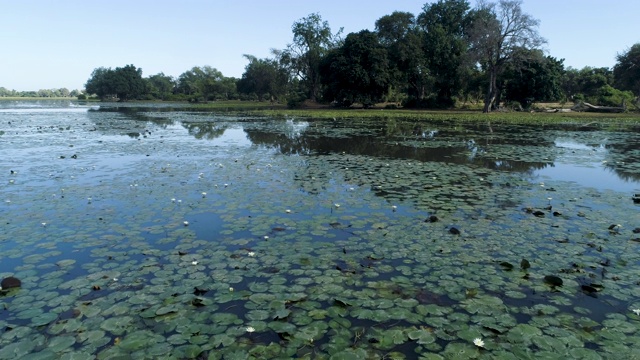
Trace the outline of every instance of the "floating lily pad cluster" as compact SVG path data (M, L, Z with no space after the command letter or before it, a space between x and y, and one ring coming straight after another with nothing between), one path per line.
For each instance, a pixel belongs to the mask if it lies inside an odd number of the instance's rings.
M101 106L100 110L17 112L10 113L12 126L3 125L3 150L10 161L0 164L7 181L0 187L2 217L0 278L20 279L20 286L0 290L0 359L12 359L31 354L44 358L74 357L81 358L284 358L321 356L334 359L407 358L632 358L640 355L640 264L637 207L628 193L578 186L574 183L535 177L538 165L551 166L558 157L584 166L591 151L612 159L626 155L615 151L629 134L529 128L495 128L481 139L486 128L450 128L445 124L412 124L369 119L306 121L246 118L180 109ZM237 146L225 135L242 129L253 146ZM634 168L616 167L632 174L639 175ZM585 146L571 149L571 140Z

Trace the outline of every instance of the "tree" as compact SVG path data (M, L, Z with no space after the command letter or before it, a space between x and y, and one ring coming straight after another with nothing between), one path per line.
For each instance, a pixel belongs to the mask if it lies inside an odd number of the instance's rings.
M434 89L437 94L436 101L436 106L449 107L454 105L453 95L460 90L463 60L468 46L466 34L469 26L468 12L470 7L466 0L440 0L436 3L425 4L423 11L418 17L417 22L424 32L424 52L428 61L428 69L434 80Z
M513 68L509 67L505 72L505 100L518 101L523 108L527 108L535 101L557 101L563 99L562 83L562 79L564 75L564 70L563 59L559 60L550 56L545 56L541 50L530 50L523 63L517 68Z
M633 102L634 94L630 91L622 91L614 88L608 85L603 85L597 92L596 96L586 99L590 102L603 106L611 106L615 107L624 106L629 103Z
M579 94L578 98L583 100L586 98L597 96L600 89L605 86L612 85L613 83L613 73L608 67L596 68L587 66L578 71L578 75L576 79Z
M177 92L187 95L194 101L204 100L205 101L219 99L228 99L231 91L235 92L235 85L235 81L229 81L224 77L220 71L210 66L197 67L196 66L180 75L178 79Z
M366 107L372 106L377 102L381 101L387 90L390 82L389 68L386 49L380 44L376 35L368 30L364 30L357 33L349 34L340 48L333 50L323 63L321 70L326 87L326 96L336 101L341 105L348 106L356 102L361 103Z
M380 44L387 50L389 65L390 84L392 89L396 89L406 95L410 103L419 103L425 96L427 85L432 82L427 67L427 63L423 48L423 32L418 29L414 15L407 12L394 12L390 15L384 16L377 20L375 24L377 34L380 40Z
M636 96L640 97L640 43L636 43L626 51L617 55L617 62L613 69L614 84L619 89L632 91Z
M85 84L85 91L89 94L95 94L102 99L104 99L111 96L115 96L115 93L113 93L109 83L110 81L111 73L114 71L109 68L101 67L94 69L90 77Z
M146 92L146 84L142 77L142 69L138 69L132 65L127 65L126 67L113 69L101 67L95 69L85 85L86 92L90 94L95 94L102 99L113 97L117 98L121 101L125 101L137 98Z
M284 95L286 91L286 87L288 79L286 70L280 67L278 62L273 59L259 59L251 55L243 55L249 60L241 79L237 82L238 92L249 95L254 94L260 102L265 98L267 98L273 101Z
M157 99L168 100L171 96L176 86L176 83L173 77L168 76L161 72L155 75L148 77L148 86L150 95Z
M520 0L501 0L496 4L480 0L476 11L472 13L472 26L469 34L471 43L471 51L479 65L487 72L488 77L483 112L489 112L494 107L499 96L498 80L508 63L517 68L526 56L528 50L539 48L545 41L537 32L539 21L522 12Z
M320 74L320 63L325 55L333 48L339 45L341 29L336 34L332 34L330 27L327 21L323 21L321 17L318 13L314 13L295 22L292 27L293 35L293 43L288 45L287 49L283 52L282 57L289 65L292 71L299 80L305 91L309 99L316 101L320 94L320 87L321 83Z
M126 101L131 99L135 99L146 93L146 84L142 77L142 70L132 65L127 65L124 67L115 69L112 75L111 84L113 86L112 91L116 94L119 101Z

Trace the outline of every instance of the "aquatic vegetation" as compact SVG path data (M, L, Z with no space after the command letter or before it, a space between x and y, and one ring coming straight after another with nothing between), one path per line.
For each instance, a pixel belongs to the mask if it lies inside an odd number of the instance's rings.
M574 127L532 126L463 126L457 122L362 118L338 119L269 119L181 109L171 111L150 107L133 111L93 110L82 113L7 113L15 126L5 130L0 174L19 173L19 181L1 186L3 230L0 234L0 277L21 279L21 287L0 290L0 359L24 356L83 358L285 358L308 357L369 359L386 357L503 358L632 358L638 355L640 304L637 205L633 199L640 193L640 168L629 145L640 141L639 133L623 129L583 131ZM199 126L198 139L189 129L206 122L217 126Z

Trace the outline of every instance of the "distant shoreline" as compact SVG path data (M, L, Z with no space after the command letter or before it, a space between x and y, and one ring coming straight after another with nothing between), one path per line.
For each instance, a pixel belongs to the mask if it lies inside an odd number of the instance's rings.
M74 100L78 101L77 97L0 97L0 101L7 100ZM81 100L84 101L95 101L93 100Z

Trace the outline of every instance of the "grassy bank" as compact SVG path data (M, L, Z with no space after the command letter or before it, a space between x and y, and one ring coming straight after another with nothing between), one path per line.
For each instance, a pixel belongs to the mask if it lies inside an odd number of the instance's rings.
M342 119L353 118L378 118L399 119L413 121L441 121L463 123L483 123L490 122L494 124L508 123L513 124L588 124L613 125L617 124L632 125L640 124L640 113L634 112L617 114L611 113L571 112L495 112L484 114L479 110L438 110L416 109L384 109L380 108L366 109L343 109L324 106L300 109L288 109L284 104L274 104L266 102L226 101L201 104L193 104L194 108L217 110L238 111L248 115L289 118Z
M233 101L216 101L205 103L187 104L190 108L215 111L235 112L253 116L260 116L290 118L340 119L357 118L381 118L414 121L437 121L459 123L523 124L576 124L600 126L631 125L640 125L640 112L631 112L618 114L610 113L570 112L495 112L484 114L479 110L439 110L417 109L385 109L381 107L369 109L343 109L322 105L299 109L289 109L283 104L266 102L231 100ZM53 98L0 97L0 101L5 100L68 100L73 101L77 99L67 97ZM132 102L131 103L149 103L149 101ZM159 101L156 103L168 103Z
M595 113L582 113L574 112L570 113L522 112L496 112L485 114L478 111L434 110L379 110L371 109L363 110L341 109L307 109L303 110L287 109L278 109L276 110L259 110L249 111L253 115L279 117L288 117L336 119L351 118L383 118L425 121L441 121L465 123L486 122L497 124L503 123L518 124L543 124L574 123L587 124L591 123L624 124L640 124L640 114L636 113L613 114Z

